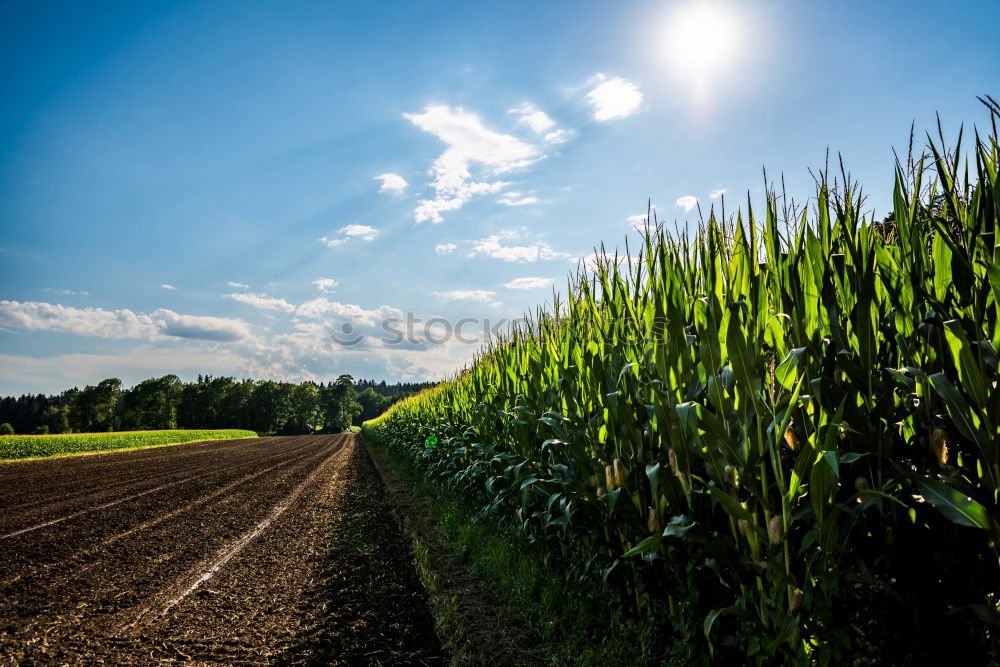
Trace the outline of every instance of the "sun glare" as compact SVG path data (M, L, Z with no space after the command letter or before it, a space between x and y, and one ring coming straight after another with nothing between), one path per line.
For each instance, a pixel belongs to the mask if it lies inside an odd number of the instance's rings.
M670 66L678 76L688 79L699 87L707 86L726 69L733 66L742 38L739 18L732 7L716 2L696 0L680 7L667 17L666 32L661 41L665 56Z

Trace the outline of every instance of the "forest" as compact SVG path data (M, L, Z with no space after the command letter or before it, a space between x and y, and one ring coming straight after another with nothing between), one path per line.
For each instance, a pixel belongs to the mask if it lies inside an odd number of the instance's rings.
M341 432L379 415L395 402L433 384L429 383L388 383L371 380L356 380L346 374L326 383L310 382L295 383L198 375L197 381L185 383L176 375L169 374L162 377L147 379L130 388L124 387L120 379L108 378L94 385L66 390L57 395L42 394L0 398L0 432L19 434L47 434L138 430L239 428L265 433L293 434L319 432Z

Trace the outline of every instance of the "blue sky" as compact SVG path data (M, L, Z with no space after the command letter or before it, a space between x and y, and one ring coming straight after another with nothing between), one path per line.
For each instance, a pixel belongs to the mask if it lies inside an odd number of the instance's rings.
M0 393L51 392L117 375L128 384L166 372L325 380L343 372L391 380L440 378L472 358L477 345L458 341L392 344L380 325L386 318L509 319L551 298L551 289L599 243L620 247L650 198L667 221L695 219L694 198L705 210L727 198L729 207L762 193L761 167L786 176L789 193L801 200L813 193L808 168L822 165L826 149L841 151L876 212L885 212L892 179L892 147L905 148L911 121L926 130L940 111L947 130L985 120L975 95L1000 92L1000 2L966 2L946 8L931 2L680 1L672 2L338 3L334 2L6 3L0 6L0 364ZM338 345L330 335L362 339L355 345ZM466 341L483 325L465 326Z

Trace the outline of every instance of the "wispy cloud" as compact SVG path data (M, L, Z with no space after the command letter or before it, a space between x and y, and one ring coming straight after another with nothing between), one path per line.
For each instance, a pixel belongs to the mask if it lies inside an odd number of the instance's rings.
M676 201L676 205L684 209L685 214L689 212L697 206L699 200L695 197L690 195L686 195L678 198Z
M275 297L270 297L263 294L245 293L232 293L227 296L237 301L261 310L266 310L284 312L293 312L296 308L291 304L283 299Z
M42 302L22 302L3 300L0 304L0 327L38 331L48 331L66 333L82 336L116 339L128 338L158 340L173 338L198 339L219 342L231 342L249 339L252 335L247 324L241 320L208 316L183 315L166 309L159 309L149 314L137 313L128 309L108 310L97 308L78 308Z
M236 288L245 289L249 289L249 285L238 282L232 281L227 281L227 284L232 287Z
M408 185L407 181L398 174L387 172L374 177L375 180L379 180L381 184L377 191L381 193L400 194L405 191Z
M573 131L564 129L559 129L547 133L544 137L544 142L555 145L564 143L574 135Z
M378 237L380 232L376 229L370 226L357 224L353 224L340 228L337 232L338 236L332 238L324 236L318 240L331 248L343 246L351 240L372 241Z
M68 289L43 288L39 291L46 293L62 296L89 296L89 292L84 290L77 291Z
M527 290L545 288L550 288L554 283L553 279L541 277L520 277L504 284L505 288L517 290Z
M477 115L456 107L440 105L428 107L420 114L404 113L404 117L419 128L437 137L448 146L432 165L429 173L433 178L430 185L435 195L433 199L420 200L414 212L414 222L441 222L443 213L459 209L476 195L497 193L508 184L491 178L529 165L541 157L537 148L510 135L496 132L486 127ZM474 177L472 171L474 167L481 173Z
M609 77L599 73L591 81L597 85L587 93L586 98L593 108L594 112L593 118L600 122L605 122L628 117L637 111L644 98L637 85L621 77Z
M457 300L463 300L483 302L491 302L496 294L494 291L471 289L457 289L459 290L441 291L434 292L435 296L441 299L450 301Z
M435 245L435 253L439 255L445 255L453 253L457 248L457 244L453 243L446 243L442 244Z
M317 289L325 293L332 291L340 282L330 278L320 278L312 282L312 283Z
M503 205L514 207L538 203L538 198L533 196L523 196L518 192L511 191L503 194L496 200Z
M727 192L727 188L723 188L712 191L708 196L712 199L718 198L723 195Z
M165 290L175 290L175 288L173 285L164 283L160 287Z

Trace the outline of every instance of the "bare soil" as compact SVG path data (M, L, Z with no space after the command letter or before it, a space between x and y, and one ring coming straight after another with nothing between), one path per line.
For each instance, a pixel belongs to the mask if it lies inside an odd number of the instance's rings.
M202 664L442 664L442 651L407 542L387 514L381 482L356 435L287 437L218 442L0 465L0 664L151 664L180 662Z

